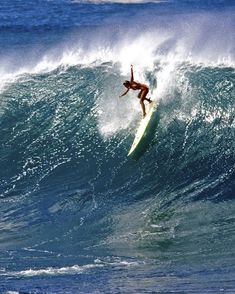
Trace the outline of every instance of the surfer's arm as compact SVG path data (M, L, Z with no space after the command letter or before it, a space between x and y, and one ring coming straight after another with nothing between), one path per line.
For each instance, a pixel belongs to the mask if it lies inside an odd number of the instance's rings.
M133 65L131 65L131 78L130 82L133 82L134 80L133 69Z
M130 88L128 88L123 94L118 97L121 97L127 94Z

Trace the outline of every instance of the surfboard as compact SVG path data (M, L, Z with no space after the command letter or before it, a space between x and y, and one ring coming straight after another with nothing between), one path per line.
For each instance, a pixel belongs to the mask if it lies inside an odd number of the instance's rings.
M156 109L157 105L156 101L152 101L148 106L148 108L146 116L142 119L138 128L132 145L129 151L128 156L130 156L137 148L140 144L144 137L144 135L147 129L150 122L151 118L153 114Z

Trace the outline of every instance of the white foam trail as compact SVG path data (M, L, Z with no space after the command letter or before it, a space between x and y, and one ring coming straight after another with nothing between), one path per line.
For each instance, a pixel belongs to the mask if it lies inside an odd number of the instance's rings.
M132 4L139 3L137 4L146 3L159 3L170 2L172 1L162 0L74 0L71 2L76 3L90 3L97 4L114 3L128 4Z
M118 266L123 267L138 266L140 262L122 260L119 258L116 260L112 260L102 261L98 259L94 260L94 264L90 264L82 265L83 266L76 265L65 267L58 268L50 267L39 269L28 269L16 272L7 272L2 275L21 277L45 276L49 276L68 275L74 275L81 274L91 269L103 267L108 266Z
M27 277L38 276L47 275L45 276L71 275L80 274L87 270L94 268L101 267L105 266L103 264L99 264L95 263L97 264L89 264L81 266L77 265L69 266L71 267L66 267L56 268L50 267L43 269L30 269L17 272L12 272L6 274L8 275L20 277Z

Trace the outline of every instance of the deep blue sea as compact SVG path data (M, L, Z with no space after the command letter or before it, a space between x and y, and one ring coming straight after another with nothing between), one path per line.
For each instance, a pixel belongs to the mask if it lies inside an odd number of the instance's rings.
M0 294L105 293L235 293L235 1L180 1L172 0L148 2L144 0L129 1L29 0L0 0ZM150 86L150 96L159 103L154 117L157 121L150 140L141 154L137 158L127 156L141 117L141 110L136 91L130 91L126 96L118 98L124 92L123 81L130 78L130 64L134 64L135 79Z

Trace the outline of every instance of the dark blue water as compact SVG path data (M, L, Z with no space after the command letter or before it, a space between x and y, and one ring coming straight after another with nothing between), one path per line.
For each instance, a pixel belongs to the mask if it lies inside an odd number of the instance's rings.
M162 1L131 3L92 2L63 0L41 1L2 0L0 4L0 228L0 293L235 293L235 249L234 244L235 202L235 114L235 7L232 1ZM124 91L122 81L130 77L130 64L134 65L135 79L150 85L151 97L159 101L155 118L158 126L152 130L151 140L139 158L127 158L142 112L134 92L120 99L119 95Z

